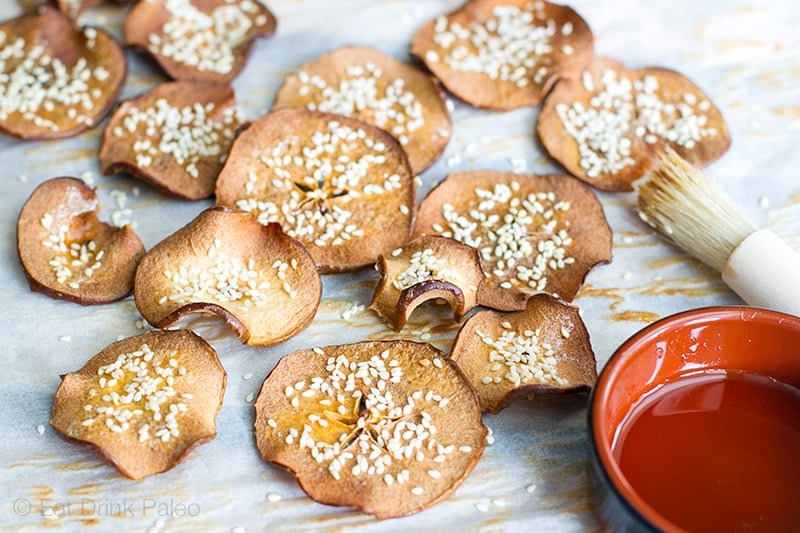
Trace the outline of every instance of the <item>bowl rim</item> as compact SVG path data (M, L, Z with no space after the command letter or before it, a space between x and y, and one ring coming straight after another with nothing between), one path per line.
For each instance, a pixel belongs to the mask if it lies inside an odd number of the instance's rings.
M638 351L641 344L661 335L677 323L683 327L695 324L707 324L721 320L742 317L744 312L750 315L752 321L782 324L787 319L800 330L800 317L765 308L742 305L722 305L705 307L682 311L659 319L632 334L614 351L600 372L591 394L587 419L590 435L590 450L597 464L597 473L606 486L615 494L617 500L629 514L628 518L640 523L643 528L664 531L683 531L659 513L640 497L622 474L618 464L612 459L611 443L600 426L600 417L596 414L607 402L611 387L610 382L616 377L622 362Z

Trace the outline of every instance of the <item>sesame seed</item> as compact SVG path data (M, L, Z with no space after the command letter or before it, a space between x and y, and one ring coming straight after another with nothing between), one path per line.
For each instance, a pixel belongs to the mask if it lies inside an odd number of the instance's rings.
M537 486L534 484L528 484L525 489L527 493L532 493L536 490Z
M235 106L226 107L218 114L213 103L188 105L180 107L173 106L164 98L158 98L153 105L142 109L138 107L130 107L121 120L125 130L136 136L131 145L137 165L142 168L164 164L159 154L168 156L190 176L195 179L200 177L198 166L201 162L211 161L221 165L228 152L237 129L245 120L239 108ZM219 119L212 118L217 114L221 115Z
M425 125L422 105L415 94L407 89L402 78L386 79L379 68L367 68L367 64L346 66L344 75L338 79L338 86L332 86L318 75L310 75L302 70L298 75L298 94L309 97L308 109L359 118L384 129L397 139L402 146L409 143L408 135L421 128ZM374 147L379 152L385 150L385 146L381 142Z
M40 424L40 425L37 426L36 430L39 435L43 435L45 431L45 426Z
M179 416L189 410L185 402L191 399L189 394L180 395L175 387L176 379L185 374L185 369L176 361L174 353L154 352L144 343L137 351L119 354L114 362L99 368L96 375L97 379L96 393L83 408L87 415L82 421L82 427L91 428L98 416L104 418L104 426L114 433L137 432L139 442L146 442L152 438L165 442L180 435Z
M432 249L425 249L413 253L410 260L409 265L406 269L397 275L393 282L394 287L401 291L423 282L431 280L442 280L449 281L455 284L459 284L462 279L459 273L447 267L447 258L440 258L435 256Z
M415 495L421 495L424 493L424 489L421 487L418 486L411 489L411 493Z
M490 509L488 505L484 503L479 503L475 504L475 509L483 513L488 513Z
M267 496L267 500L272 503L278 502L282 500L282 496L280 494L274 493L268 493Z
M199 9L189 0L165 0L164 7L170 12L171 18L167 20L161 28L161 34L151 34L148 39L147 47L152 53L163 56L198 70L226 74L232 71L236 63L236 48L249 39L253 26L267 24L266 16L258 13L255 4L249 1L237 2L226 2L208 13Z
M72 66L68 66L39 43L30 43L21 37L6 42L6 35L2 32L0 55L0 118L4 119L13 113L35 126L43 127L55 132L74 128L81 124L92 125L95 121L84 113L94 111L103 92L98 93L98 83L107 78L107 71L101 67L92 68L87 57L78 55ZM56 108L63 109L68 120L62 120L57 123L41 115L44 111L47 115Z
M556 112L561 121L565 133L574 139L578 147L580 166L585 170L588 177L595 178L603 174L616 174L636 163L632 155L632 133L651 145L661 138L690 149L703 139L717 134L716 128L707 126L708 116L703 113L709 109L697 103L696 95L690 93L684 94L680 103L675 104L663 101L658 92L659 86L657 78L649 75L639 80L632 80L624 76L618 78L614 70L605 70L597 81L589 72L583 72L582 79L584 88L592 94L588 107L582 102L564 103L556 105ZM645 123L634 128L634 122L645 118Z
M249 373L245 373L242 377L243 380L249 380L253 377L253 373L247 372Z
M252 403L254 398L254 393L251 392L246 395L245 400L248 403Z
M551 42L556 26L552 19L537 21L529 6L523 9L510 5L497 5L492 9L491 16L481 23L475 21L466 27L443 16L435 21L433 39L439 50L430 50L424 57L431 63L441 62L454 70L480 74L492 80L503 80L524 88L534 76L533 70L540 62L536 59L552 52ZM541 83L548 69L540 65L537 74L537 83Z

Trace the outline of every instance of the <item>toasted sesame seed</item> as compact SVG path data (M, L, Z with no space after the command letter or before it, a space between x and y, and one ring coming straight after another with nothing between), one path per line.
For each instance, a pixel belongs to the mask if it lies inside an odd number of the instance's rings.
M298 95L310 97L307 109L360 118L387 131L403 145L408 144L408 135L425 125L423 107L415 94L407 89L402 78L386 79L379 68L367 68L367 64L361 65L347 65L344 76L338 78L338 86L332 86L318 75L310 75L302 70L298 75ZM375 146L376 150L383 151L385 147L382 143Z
M159 154L169 157L188 174L193 178L199 178L198 165L204 161L212 161L221 165L228 152L236 130L245 120L239 108L235 106L226 107L221 111L219 120L212 117L216 114L214 103L188 105L181 107L172 106L165 98L159 98L150 106L143 109L134 106L129 108L121 120L125 131L136 136L131 146L137 165L142 168L163 164L163 159Z
M178 363L173 353L154 352L145 343L136 351L119 354L114 362L97 369L97 393L83 406L87 416L82 421L82 427L90 428L98 416L104 417L104 426L114 433L136 432L140 443L155 438L165 442L180 435L179 416L189 410L186 402L191 399L189 394L180 395L175 387L175 379L185 374L185 369Z
M576 141L580 157L579 162L589 178L595 178L603 174L616 174L635 163L632 156L633 136L642 138L650 145L662 138L689 149L703 139L717 134L716 129L708 126L707 108L698 104L696 96L690 93L684 94L682 103L675 104L663 101L658 92L659 86L657 78L649 75L639 80L632 80L624 76L619 78L614 70L605 70L597 81L588 71L582 74L583 87L588 91L594 93L587 108L582 102L564 103L556 105L556 112L562 123L564 132ZM644 124L634 128L634 120L646 119Z
M410 260L409 266L397 276L393 282L394 287L401 291L423 282L431 280L446 280L458 285L461 281L461 277L459 273L447 267L447 258L440 258L435 256L432 249L425 249L425 250L414 252Z
M189 0L165 0L164 7L170 12L171 18L167 20L161 28L161 34L150 34L147 45L148 50L155 54L160 55L198 70L226 74L232 71L236 63L236 48L249 39L254 25L263 26L267 21L266 16L258 13L255 4L248 0L240 2L226 2L208 13L199 9Z
M425 54L425 59L430 63L442 62L453 70L480 74L492 80L506 81L524 88L532 78L537 83L542 83L547 73L539 58L552 52L551 40L558 28L552 19L537 20L530 6L523 9L510 5L497 5L492 9L491 16L481 23L474 21L467 27L443 17L438 18L434 25L433 41L438 48ZM561 33L568 36L572 30L571 25L565 29L562 25Z
M86 57L78 55L69 66L63 63L60 58L50 53L45 46L37 43L30 43L21 37L6 40L5 32L0 32L0 81L0 119L5 119L12 114L16 114L33 125L45 128L55 132L74 128L79 124L94 125L94 120L85 113L95 111L103 92L98 90L98 83L108 78L108 72L100 66L93 68ZM56 122L45 117L42 112L48 115L57 107L63 111L68 120Z

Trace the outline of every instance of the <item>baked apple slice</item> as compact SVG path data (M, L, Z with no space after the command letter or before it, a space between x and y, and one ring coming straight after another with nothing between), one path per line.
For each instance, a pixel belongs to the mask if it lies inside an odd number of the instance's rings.
M470 317L459 332L451 351L451 358L465 374L477 392L484 411L497 412L520 396L588 391L597 379L596 362L589 335L576 307L570 306L546 294L540 294L529 298L525 310L506 314L489 311L481 311Z
M538 136L546 150L570 173L598 189L609 191L631 191L635 181L643 177L652 166L653 151L667 145L695 166L704 166L720 157L730 146L730 135L721 113L698 87L680 73L662 68L626 69L620 62L606 58L595 58L579 77L559 82L545 100L537 125Z
M17 247L20 260L32 290L54 298L74 301L85 305L106 303L124 298L132 292L135 269L145 250L142 242L130 226L116 227L100 221L98 217L99 203L96 193L81 180L65 177L48 180L37 187L22 208L17 225Z
M102 30L90 27L78 28L64 14L53 8L42 5L35 14L28 14L0 23L0 79L4 79L0 86L0 131L22 139L33 140L69 137L96 126L116 102L126 76L126 61L124 52L114 38Z
M406 155L396 141L386 132L359 120L300 108L286 108L274 111L254 122L237 137L217 182L217 204L252 212L262 224L278 223L287 234L301 242L313 257L321 272L356 270L374 264L379 255L395 249L408 240L415 212L415 186Z
M439 17L422 28L413 39L411 53L423 61L426 65L451 93L475 107L503 110L532 105L540 101L558 79L575 77L593 57L593 36L586 22L570 7L539 0L471 0L459 9L447 15Z
M483 281L484 276L477 250L456 240L438 236L420 236L385 256L379 257L376 267L381 276L374 293L370 307L392 324L397 331L401 330L414 310L423 303L430 300L443 299L449 304L456 321L460 321L464 315L478 304L478 290Z
M569 301L576 295L590 269L611 260L612 234L604 215L602 206L590 189L579 181L566 175L527 175L490 171L473 171L450 175L431 191L421 204L414 231L414 235L431 234L454 238L479 250L486 278L479 291L479 304L503 311L522 310L530 296L538 292L548 292Z
M237 131L244 121L241 111L236 105L234 93L230 86L190 82L173 82L161 84L142 96L124 102L115 112L106 128L99 155L102 172L106 175L122 172L127 172L163 191L178 197L191 200L206 198L213 195L216 181Z
M90 444L126 477L139 479L169 470L182 461L194 448L211 440L216 436L215 418L222 404L226 374L214 350L202 338L187 330L150 332L113 343L92 358L80 370L64 375L56 393L52 413L51 426L68 438Z
M283 357L264 382L255 405L255 428L256 442L262 458L291 470L305 492L316 501L331 505L354 507L383 519L407 515L424 509L444 499L456 489L471 471L483 452L487 431L481 421L480 408L474 391L455 365L433 346L406 341L367 342L298 351Z
M237 76L245 64L255 39L272 35L276 27L276 18L260 0L140 0L131 11L126 19L124 31L126 43L144 49L153 57L169 76L176 80L190 80L217 83L227 83Z
M315 315L321 299L322 284L312 259L302 245L281 231L277 224L261 225L250 213L222 208L212 208L204 211L190 223L159 243L143 257L136 272L134 291L136 304L143 317L155 327L166 328L188 313L209 312L219 315L234 329L241 340L247 344L261 346L277 344L291 337L309 325Z

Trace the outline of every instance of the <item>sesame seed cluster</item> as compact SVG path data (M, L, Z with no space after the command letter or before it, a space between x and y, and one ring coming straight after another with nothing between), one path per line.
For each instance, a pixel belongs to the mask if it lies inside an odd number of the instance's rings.
M487 374L482 379L482 384L499 383L504 379L516 386L530 382L545 383L552 383L556 385L564 385L569 382L557 374L557 368L558 358L570 356L566 354L557 354L550 343L541 341L542 329L531 330L527 329L518 333L506 322L502 333L499 338L494 339L478 330L476 333L484 343L492 348L488 355L487 362Z
M179 392L181 381L186 374L186 368L179 363L180 355L174 351L152 350L146 343L134 351L120 354L113 363L99 367L96 374L96 382L88 389L88 401L84 405L85 415L81 423L87 432L92 428L99 428L115 433L135 433L139 443L145 443L155 439L164 443L180 436L180 421L191 406L192 394Z
M471 426L472 417L478 414L477 405L464 395L460 379L442 354L429 347L399 341L391 343L366 343L306 350L289 355L265 382L257 404L257 428L263 426L263 433L257 432L260 450L291 468L301 476L309 474L315 477L325 468L328 479L315 482L314 490L334 480L343 482L342 492L366 485L372 487L365 505L392 506L395 499L437 498L449 485L453 472L464 468L484 444L479 434L486 434L481 425ZM450 417L461 417L463 435L446 430ZM379 495L385 491L394 495L389 501Z
M224 75L232 72L238 60L236 49L247 42L251 37L251 29L255 26L265 26L269 20L267 15L261 13L256 2L249 0L226 0L224 4L216 7L208 13L198 8L189 0L166 0L162 3L172 17L163 24L160 33L149 33L147 47L149 51L200 71L205 71ZM152 3L160 0L144 0Z
M403 400L387 388L389 383L400 384L404 377L400 362L390 356L390 350L386 350L366 361L350 361L346 355L327 358L326 377L314 377L308 385L303 380L285 388L285 394L293 407L303 411L312 410L307 406L319 404L325 408L321 416L312 412L308 414L302 428L289 428L283 442L289 445L296 443L302 449L306 449L317 463L326 464L329 473L334 479L341 480L341 471L346 467L353 476L379 476L387 485L409 483L409 490L422 490L406 468L392 469L394 462L423 461L430 454L436 463L446 462L448 455L457 450L454 445L444 446L436 440L436 427L431 421L431 415L417 404L436 403L443 408L449 403L449 399L438 394L434 390L414 391ZM333 442L315 439L315 426L323 429L322 434L339 433ZM433 478L439 478L438 471L430 470L426 473ZM441 369L443 363L440 359L434 359L433 364ZM267 423L277 431L278 425L271 418ZM466 447L461 452L470 452L472 448ZM315 353L325 355L319 347ZM337 427L336 431L327 431L332 426Z
M98 248L97 242L93 240L82 242L68 242L67 235L70 227L63 225L53 228L54 218L52 214L46 212L41 219L41 225L47 230L52 232L46 240L42 241L42 245L54 254L48 263L56 277L56 282L60 285L67 284L74 289L79 289L82 281L93 276L96 271L101 268L105 252L102 248Z
M385 80L383 71L373 63L368 61L363 64L348 65L345 70L347 78L340 80L338 86L331 86L319 75L310 75L302 69L298 73L299 86L297 93L301 96L312 96L311 101L307 105L307 109L348 116L357 116L365 119L392 134L401 145L408 145L409 135L424 126L423 108L414 93L406 89L406 82L401 78L395 78L390 81ZM386 86L380 89L379 83Z
M529 298L524 309L513 313L502 313L486 310L472 315L461 328L451 351L451 357L462 370L475 388L484 411L497 412L515 399L531 393L535 394L587 390L597 379L596 363L588 333L577 308L547 294L541 293Z
M551 39L559 31L565 35L571 34L572 24L568 22L559 28L553 19L536 20L544 6L543 2L532 3L534 11L521 9L513 5L497 5L491 11L491 17L482 23L472 22L466 27L443 16L436 19L433 38L440 50L429 49L425 54L425 60L433 64L441 61L449 67L459 71L479 73L493 80L509 81L521 88L532 82L540 86L549 74L548 66L540 59L552 51ZM573 51L565 46L565 51L569 56Z
M570 7L543 1L511 0L471 0L458 10L436 18L418 32L412 43L412 53L423 61L450 91L472 105L483 108L504 110L537 104L559 78L572 78L593 56L593 38L590 29L580 16Z
M257 264L254 258L245 259L230 256L220 249L219 243L208 248L207 256L212 263L207 269L199 265L181 266L175 271L166 270L162 273L170 282L170 293L161 297L158 303L162 305L185 305L191 302L206 301L210 300L227 303L236 303L241 310L245 311L252 306L260 307L271 303L269 289L274 286L280 287L291 299L296 298L298 293L287 280L286 271L290 268L290 264L277 259L268 270ZM298 264L296 259L291 259L292 270L296 270Z
M448 257L437 257L432 249L428 248L413 253L409 265L406 269L396 276L393 282L394 287L400 290L404 290L425 281L434 280L446 280L458 285L462 280L461 274L448 267Z
M29 41L21 36L15 37L0 29L0 104L0 122L17 118L38 128L57 133L68 131L80 126L93 126L97 119L98 109L106 108L108 99L105 83L110 75L105 62L95 49L96 30L87 27L83 32L84 45L89 55L80 57L72 64L66 64L43 44Z
M319 247L342 246L352 239L365 236L365 228L354 220L354 213L348 206L359 202L375 201L402 188L400 174L387 172L380 167L387 162L386 145L367 136L364 129L350 127L331 119L305 139L281 142L267 155L260 156L261 172L249 172L245 188L246 197L235 200L236 207L254 214L262 224L279 221L286 233L302 242ZM262 198L272 193L276 190L282 202ZM405 208L408 215L409 206L400 205ZM273 176L269 181L263 176Z
M165 98L158 98L153 105L140 110L137 106L129 108L122 119L122 125L113 128L113 135L119 139L129 135L136 135L131 147L135 155L135 161L138 167L145 168L160 165L159 159L163 156L169 156L188 174L196 180L199 176L198 164L205 159L216 159L220 164L224 162L236 131L245 120L238 106L224 107L219 120L214 118L215 104L211 102L205 104L197 103L180 107L174 106Z
M442 213L447 225L434 224L431 229L444 236L452 238L479 249L486 274L496 279L502 289L515 289L527 291L543 291L547 289L548 273L564 268L575 261L567 252L573 243L563 217L559 213L566 214L570 208L569 202L557 198L553 192L543 192L519 194L520 188L519 182L513 180L510 184L498 183L491 189L475 188L470 203L460 210L448 203L442 204Z
M717 129L709 124L708 110L712 107L708 99L699 100L693 92L683 92L678 102L664 101L659 92L659 80L655 75L648 75L633 79L608 68L596 79L589 70L583 73L581 80L584 89L592 95L586 107L579 100L570 104L558 103L555 109L563 124L564 131L577 142L580 158L579 163L589 178L595 178L602 174L615 174L637 162L632 155L633 145L631 137L635 136L652 145L663 140L673 143L690 150L703 139L718 134Z

